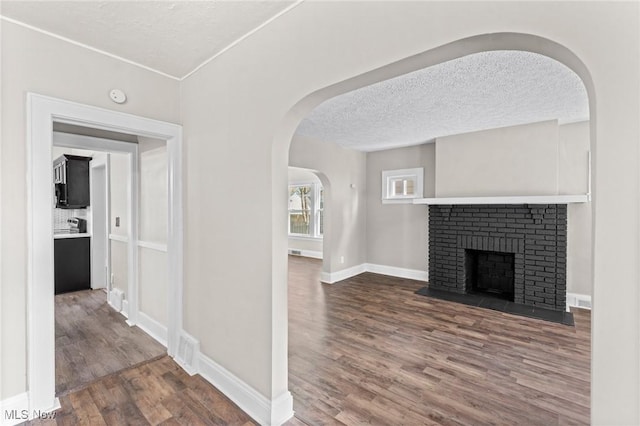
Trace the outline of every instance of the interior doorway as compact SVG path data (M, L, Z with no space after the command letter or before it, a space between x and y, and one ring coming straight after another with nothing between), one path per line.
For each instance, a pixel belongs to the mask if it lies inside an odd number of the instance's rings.
M169 356L176 356L178 340L182 327L182 204L181 126L30 93L28 97L29 116L28 129L29 170L28 189L29 208L28 227L29 235L28 256L28 356L29 402L32 410L51 411L60 406L55 394L54 282L53 211L53 174L51 163L54 134L52 130L55 122L70 125L165 140L167 172L166 184L167 192L166 215L168 224L166 249L167 303L166 345ZM130 292L128 320L131 325L140 324L138 292L137 288ZM131 226L129 230L129 257L136 258L138 240L137 227ZM128 265L129 275L133 277L132 284L136 285L137 261ZM132 173L130 191L137 191L137 173ZM132 218L137 217L137 205L133 203L130 213ZM84 143L83 149L96 149L95 145ZM136 162L130 160L132 168Z
M289 166L288 178L288 251L289 255L318 259L324 265L329 265L330 252L326 248L331 237L331 230L327 223L330 212L327 200L330 196L330 188L329 181L323 173L309 169Z
M95 129L76 126L61 126L54 122L52 158L54 164L64 164L65 184L58 192L64 199L64 192L72 193L72 188L85 187L89 179L89 197L72 209L56 203L54 218L56 374L56 395L60 396L84 387L102 377L152 360L166 353L166 319L167 315L166 274L167 267L166 244L167 215L160 214L167 202L166 168L166 141L139 139L132 135L110 133L105 137L89 136L96 133ZM154 257L146 246L142 247L142 235L136 241L131 237L136 229L143 235L153 231L158 245L165 245ZM132 293L140 300L137 326L127 320ZM82 159L90 164L81 173L73 168ZM141 204L147 204L149 199L157 200L153 210L137 208ZM161 272L159 277L149 277L144 271L150 268ZM67 220L84 224L80 227L67 228ZM76 286L65 285L68 276L75 277Z

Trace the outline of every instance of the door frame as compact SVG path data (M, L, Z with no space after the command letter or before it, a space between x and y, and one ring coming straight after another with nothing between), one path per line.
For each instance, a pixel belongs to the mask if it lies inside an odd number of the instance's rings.
M128 285L127 298L128 305L127 318L127 323L132 326L137 324L139 308L138 297L139 288L138 279L138 251L137 247L139 218L139 186L138 182L139 172L139 149L136 143L118 141L88 136L71 134L54 131L52 140L53 146L102 152L107 154L112 153L128 155L129 171L129 178L127 182L127 221L130 225L126 236L127 252L127 281ZM96 167L105 167L108 192L110 188L110 157L104 163L97 166L91 165L91 170ZM108 258L110 259L110 249L111 235L107 229L106 241ZM107 281L107 300L111 301L111 290L109 281ZM107 192L106 205L108 210L110 206L109 196ZM107 220L110 225L110 211L107 210ZM92 249L94 245L94 237L92 232ZM111 268L109 261L107 267L110 272Z
M51 411L60 406L55 394L54 266L53 257L53 174L52 169L53 123L56 122L167 140L168 189L168 226L167 249L168 273L168 328L167 351L170 356L175 357L183 322L183 234L182 127L179 125L32 93L27 93L27 217L28 258L27 271L27 377L30 410ZM133 326L138 321L135 315L129 320ZM129 243L137 245L137 234L134 239Z
M111 222L110 213L110 199L109 195L110 191L109 172L109 153L105 153L103 162L96 162L95 156L90 163L90 188L91 210L91 289L104 288L107 293L107 300L110 301L110 293L111 289L110 276L110 260L109 237L108 228ZM100 237L100 242L105 252L105 255L102 274L104 279L104 287L95 287L98 272L94 270L96 250L99 242L96 237L96 220L95 218L99 205L104 207L104 221L106 224L105 234ZM105 192L104 200L97 201L96 193L95 189L98 185L102 186ZM100 170L104 175L104 182L100 182L96 181L96 174Z

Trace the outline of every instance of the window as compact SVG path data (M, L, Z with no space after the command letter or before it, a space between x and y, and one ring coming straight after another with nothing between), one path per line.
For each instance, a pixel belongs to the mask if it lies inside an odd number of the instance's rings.
M312 183L308 184L289 185L289 235L317 238L321 238L323 234L324 191L322 185L318 183Z
M423 198L423 180L424 168L414 168L412 169L406 169L382 171L382 203L411 203L414 198Z

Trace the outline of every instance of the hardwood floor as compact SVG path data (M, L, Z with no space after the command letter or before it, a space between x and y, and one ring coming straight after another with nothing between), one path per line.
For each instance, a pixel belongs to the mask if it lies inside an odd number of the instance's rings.
M589 424L590 384L590 312L581 310L574 311L576 326L572 327L429 298L413 294L424 283L366 273L334 285L319 284L321 261L289 256L289 379L296 415L287 425L477 425L481 424L520 425ZM163 356L103 377L60 397L62 406L53 420L37 420L28 424L87 425L159 425L255 425L247 415L200 376L189 376L169 357Z
M256 425L251 418L200 376L190 376L183 370L168 356L162 357L102 378L79 390L60 397L62 408L56 412L55 418L28 422L27 425L85 425L89 426L116 425Z
M99 290L85 290L55 296L56 370L56 392L58 396L83 387L96 379L166 354L166 349L139 328L127 325L123 316L115 311L107 304L105 291Z
M589 424L590 409L590 311L574 310L576 326L572 327L429 298L414 294L424 283L367 273L333 285L319 284L321 261L289 255L289 382L297 418L310 425L341 424L427 425L490 424L530 425Z

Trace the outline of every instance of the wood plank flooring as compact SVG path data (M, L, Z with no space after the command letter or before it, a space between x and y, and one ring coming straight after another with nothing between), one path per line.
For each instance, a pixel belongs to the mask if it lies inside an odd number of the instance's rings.
M55 413L55 418L28 422L27 425L85 425L90 426L113 425L239 425L256 425L256 423L225 396L200 376L189 376L169 356L165 356L107 376L97 380L82 389L60 397L62 408Z
M489 424L512 425L576 425L589 423L590 312L575 310L576 327L571 327L428 298L413 294L424 283L366 273L334 285L319 284L321 261L289 256L289 379L296 415L287 425L472 425ZM54 420L39 420L29 424L86 425L175 425L255 425L248 416L200 376L189 376L169 357L164 356L106 376L60 398L62 406Z
M289 388L293 395L296 418L310 425L352 425L369 424L392 425L477 425L481 424L524 425L589 424L590 402L590 311L574 310L576 326L572 327L429 298L413 293L425 283L366 273L333 285L319 284L321 261L293 256L289 256Z
M62 395L83 387L96 379L166 354L166 349L139 328L127 325L123 316L107 305L106 294L103 290L84 290L55 296L56 395Z

